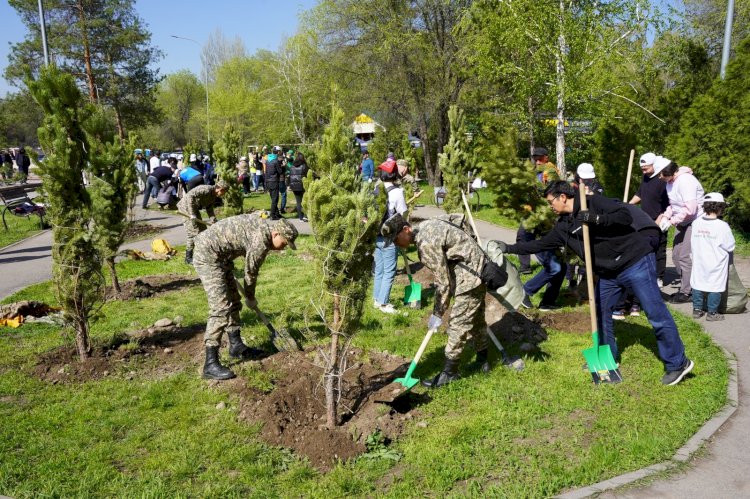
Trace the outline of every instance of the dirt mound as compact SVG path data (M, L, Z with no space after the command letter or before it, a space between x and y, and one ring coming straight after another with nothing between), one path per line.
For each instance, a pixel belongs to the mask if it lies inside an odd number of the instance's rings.
M188 327L173 326L164 328L149 328L118 339L109 345L95 348L90 357L84 362L80 362L75 346L63 346L40 355L37 363L32 370L33 375L45 381L53 383L80 383L110 377L121 377L132 379L135 375L144 373L156 377L162 377L182 370L201 361L203 352L203 333L206 325L196 325Z
M140 222L135 222L128 225L125 231L125 235L124 239L127 241L134 241L144 239L160 233L168 229L168 226L151 224Z
M343 377L340 410L343 424L333 429L327 428L322 370L316 351L278 353L261 361L259 368L275 375L274 388L268 395L248 385L245 379L233 380L230 385L242 398L240 418L252 422L263 422L261 437L270 444L290 448L309 459L312 464L322 470L327 470L339 460L346 460L366 451L365 440L377 430L385 437L386 442L397 439L409 421L420 414L410 406L420 399L415 394L408 394L391 406L375 403L372 399L375 392L405 372L407 364L405 359L373 352L365 354L356 348L347 352L348 369Z
M106 300L125 300L146 298L177 290L185 287L201 285L198 277L189 276L182 274L162 274L160 275L147 276L121 283L121 293L117 294L113 288L107 288L106 295Z
M580 310L582 311L560 312L547 312L537 313L533 320L542 326L542 327L562 332L577 334L591 334L591 324L589 310Z

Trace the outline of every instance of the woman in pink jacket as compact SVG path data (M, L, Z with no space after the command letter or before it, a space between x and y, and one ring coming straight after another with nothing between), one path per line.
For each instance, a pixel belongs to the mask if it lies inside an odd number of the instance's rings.
M691 248L692 222L703 214L702 201L704 194L704 190L690 168L684 166L680 167L674 162L666 158L659 156L654 160L654 172L652 177L659 175L668 184L666 188L669 200L669 205L664 213L657 218L656 222L665 233L673 225L676 230L673 246L673 261L681 276L681 283L679 291L670 296L670 303L683 303L691 301L691 291L690 280L692 269Z

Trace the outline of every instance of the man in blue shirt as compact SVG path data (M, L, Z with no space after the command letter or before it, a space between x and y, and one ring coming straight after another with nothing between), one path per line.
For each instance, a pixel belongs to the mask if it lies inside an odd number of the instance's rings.
M363 155L363 160L361 164L361 177L364 182L371 182L374 174L374 164L373 160L369 156L369 152L364 150Z

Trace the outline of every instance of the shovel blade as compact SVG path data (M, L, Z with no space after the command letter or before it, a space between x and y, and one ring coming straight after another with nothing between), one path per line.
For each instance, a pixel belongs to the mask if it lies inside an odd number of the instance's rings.
M421 283L416 283L411 280L410 284L405 287L404 304L412 307L413 308L421 308L421 301L422 287Z
M411 390L401 383L395 381L378 390L374 395L374 401L378 403L392 403L397 399L410 391Z
M592 332L593 346L582 351L592 377L593 382L597 385L601 383L618 383L622 381L622 377L617 364L613 356L609 345L598 345L598 332Z

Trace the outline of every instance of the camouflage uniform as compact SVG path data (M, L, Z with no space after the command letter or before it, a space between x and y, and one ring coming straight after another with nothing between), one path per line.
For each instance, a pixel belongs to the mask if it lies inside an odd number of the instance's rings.
M418 192L419 190L419 185L415 178L411 175L407 173L401 178L400 183L403 186L407 185L411 185L412 188L414 193Z
M209 316L205 334L205 346L219 346L222 334L240 330L241 299L233 274L233 260L241 256L245 256L244 283L246 294L250 299L254 298L259 269L267 254L272 248L272 231L276 231L286 238L292 248L297 234L296 229L285 220L270 225L254 214L245 214L227 218L216 223L200 234L195 241L194 266L201 280L207 295L209 308Z
M460 227L440 217L421 222L414 227L414 241L417 247L421 262L433 272L436 286L435 295L434 315L441 317L448 307L452 290L455 297L449 320L447 331L449 338L445 350L446 359L453 360L458 359L467 340L472 337L476 351L487 350L486 324L484 315L485 307L484 300L486 289L480 278L486 257L479 245Z
M187 217L184 222L184 226L187 234L186 251L191 251L194 247L194 240L200 233L206 229L206 225L200 222L201 218L200 210L205 209L209 217L215 218L213 207L215 202L218 197L216 194L216 186L208 185L201 185L192 189L184 195L177 205L178 211Z

